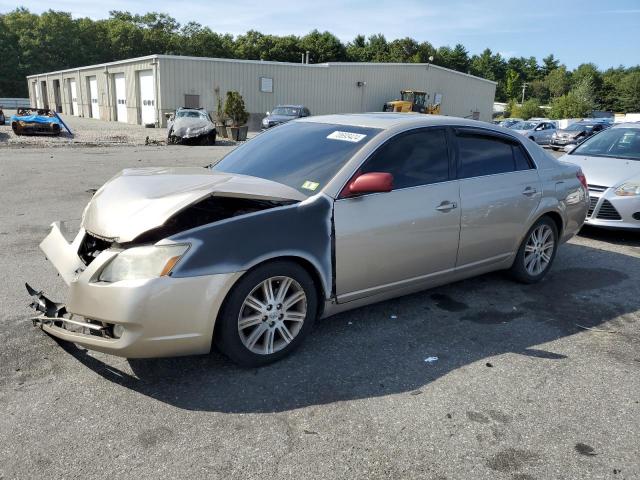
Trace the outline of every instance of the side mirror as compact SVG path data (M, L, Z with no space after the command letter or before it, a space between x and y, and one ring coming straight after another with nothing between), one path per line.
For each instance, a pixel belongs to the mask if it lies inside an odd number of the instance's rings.
M539 126L535 128L535 131L540 131L544 128L541 126Z
M393 175L385 172L371 172L360 175L348 184L348 195L354 195L370 193L390 192L393 188Z
M268 116L270 115L270 112L268 111L266 111L265 115Z
M564 151L567 153L571 153L577 146L576 144L569 144L564 147Z
M170 119L172 115L171 113L166 112L164 115L166 119Z

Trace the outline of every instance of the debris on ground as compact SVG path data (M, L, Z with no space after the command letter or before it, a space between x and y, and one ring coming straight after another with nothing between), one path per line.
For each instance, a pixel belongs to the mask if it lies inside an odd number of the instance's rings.
M424 359L425 364L426 363L434 363L438 361L440 359L436 356L430 356Z
M486 367L491 367L489 368L493 367L493 364L489 362L487 362L486 365Z
M593 447L583 443L577 443L574 448L576 451L582 455L589 456L593 456L597 455Z
M576 326L582 329L586 330L595 331L593 332L608 333L612 334L615 333L619 333L618 331L614 330L609 330L593 327L589 327L578 324L576 324Z
M150 140L149 136L146 136L145 141L145 145L165 145L166 142L161 140L151 139Z
M397 315L393 314L390 316L390 319L396 319L398 318Z

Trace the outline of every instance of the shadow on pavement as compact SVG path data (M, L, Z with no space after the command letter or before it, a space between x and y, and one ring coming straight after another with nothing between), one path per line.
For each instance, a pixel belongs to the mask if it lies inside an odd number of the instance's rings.
M625 230L604 229L586 225L579 231L579 236L608 243L626 246L635 246L640 247L640 227L637 231Z
M86 366L110 381L176 407L191 410L243 413L279 412L314 405L414 391L458 368L481 361L475 368L491 368L498 376L509 357L486 359L510 352L526 356L535 361L561 361L567 357L536 346L582 331L581 327L595 327L624 313L635 311L630 302L617 302L613 294L629 276L625 272L640 271L640 260L633 257L574 244L562 246L552 272L538 285L515 284L502 273L491 274L355 310L318 322L304 345L289 357L273 365L251 370L239 368L218 353L203 356L165 359L129 360L133 375L109 366L72 344L60 342L61 346ZM612 268L596 268L583 264L582 257L595 251L602 259L601 264ZM438 356L434 363L425 363L425 357Z

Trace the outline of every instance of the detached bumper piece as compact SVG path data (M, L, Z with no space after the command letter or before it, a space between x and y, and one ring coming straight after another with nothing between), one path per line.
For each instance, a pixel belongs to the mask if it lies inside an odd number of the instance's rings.
M71 314L68 313L65 304L55 302L45 296L43 292L35 289L25 282L26 290L32 298L30 305L39 314L32 318L33 325L41 327L51 327L63 329L73 333L95 335L108 338L112 338L111 331L111 327L100 323L92 323L73 319Z

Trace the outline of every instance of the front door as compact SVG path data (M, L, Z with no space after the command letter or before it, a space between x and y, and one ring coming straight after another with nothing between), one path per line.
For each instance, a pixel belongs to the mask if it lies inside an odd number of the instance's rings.
M371 172L388 172L394 176L394 189L387 193L377 193L337 199L334 205L336 293L340 303L412 285L444 272L451 271L455 266L458 245L460 222L459 193L458 180L453 180L446 129L440 128L425 128L399 134L382 145L363 165L356 175Z
M458 129L456 136L458 147L458 176L460 180L461 220L460 242L457 265L460 268L471 268L502 261L517 251L522 236L536 210L541 197L541 185L535 165L519 142L502 136L495 136L492 132L475 129Z
M128 118L127 114L126 97L126 89L124 73L118 73L114 75L114 79L116 99L116 113L117 121L120 122L127 123Z

